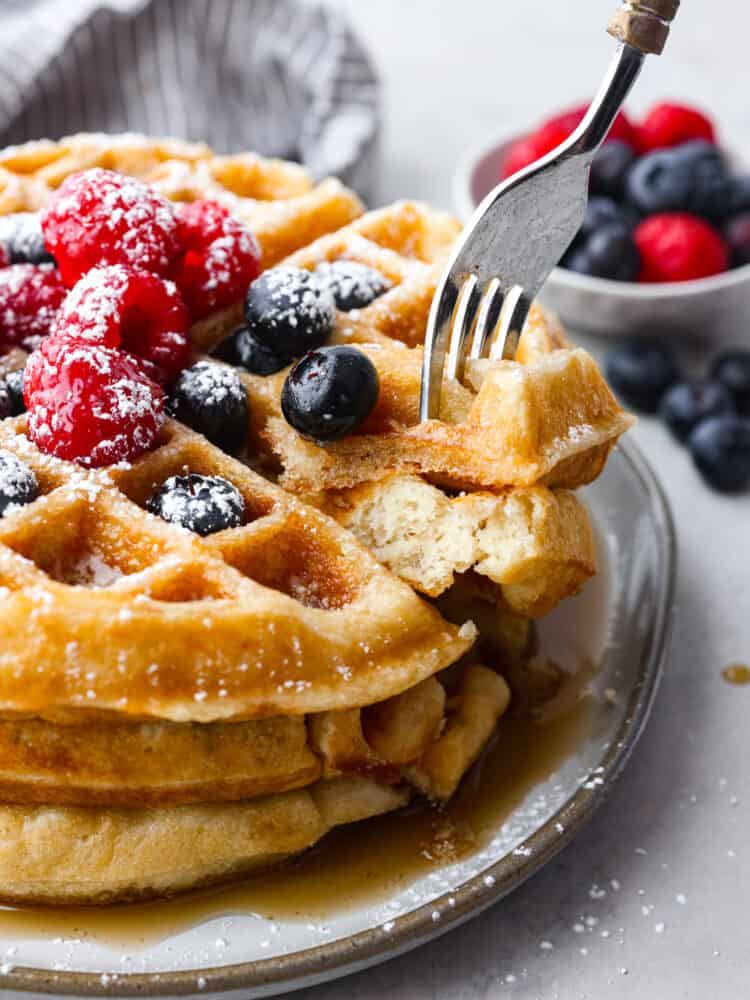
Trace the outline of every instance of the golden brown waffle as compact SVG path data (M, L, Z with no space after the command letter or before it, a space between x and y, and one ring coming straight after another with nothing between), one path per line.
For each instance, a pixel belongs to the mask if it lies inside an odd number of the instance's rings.
M33 503L5 515L0 524L0 714L33 714L51 719L107 714L202 722L353 707L381 700L409 687L453 662L470 645L471 629L461 634L387 571L343 528L208 444L204 438L173 423L166 427L160 447L129 466L93 474L40 453L24 434L24 417L0 425L0 446L16 454L35 471L42 495ZM248 524L202 539L144 512L145 501L169 476L189 471L222 477L235 484L245 499Z
M283 257L325 233L338 228L360 215L363 207L355 195L333 178L315 185L307 171L301 166L248 153L217 157L207 145L171 139L153 139L134 134L115 136L100 134L79 134L56 141L34 141L0 151L0 214L42 209L52 192L72 173L98 166L138 177L175 201L192 201L206 197L224 204L253 230L261 246L264 267L272 266Z

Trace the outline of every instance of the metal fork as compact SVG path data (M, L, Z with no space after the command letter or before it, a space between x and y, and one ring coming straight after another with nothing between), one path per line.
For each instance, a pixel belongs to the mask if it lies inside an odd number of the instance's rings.
M501 183L482 201L461 236L437 288L431 307L425 340L420 407L420 421L438 417L443 376L461 380L467 359L513 360L530 304L579 229L585 212L590 165L638 75L647 53L661 53L681 0L630 0L616 13L607 30L621 42L602 83L581 124L567 140L543 158Z

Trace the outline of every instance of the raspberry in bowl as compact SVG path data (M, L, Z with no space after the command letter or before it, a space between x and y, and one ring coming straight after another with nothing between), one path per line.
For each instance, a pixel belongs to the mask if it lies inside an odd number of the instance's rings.
M736 336L750 308L750 164L732 155L721 144L715 124L702 110L687 105L661 102L639 120L630 115L619 117L592 164L589 203L581 230L539 296L573 328L609 335L665 333L702 337ZM548 119L528 134L495 142L469 157L456 173L455 198L459 213L467 219L485 195L504 177L551 151L553 138L559 144L577 125L583 110L579 107Z

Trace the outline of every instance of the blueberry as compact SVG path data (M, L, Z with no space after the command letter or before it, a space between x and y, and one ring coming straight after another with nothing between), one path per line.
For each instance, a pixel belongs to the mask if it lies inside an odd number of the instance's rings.
M691 193L691 169L688 162L679 160L672 149L662 149L643 156L638 160L629 173L626 185L626 194L628 201L642 213L650 214L687 209Z
M3 516L11 505L25 505L34 501L38 495L38 484L33 471L13 454L4 450L0 450L0 516Z
M374 365L364 353L350 346L335 346L312 351L295 365L285 380L281 397L282 410L287 421L303 436L319 442L326 442L338 439L355 430L369 415L377 402L379 391L379 379Z
M279 356L295 357L323 345L333 331L336 315L333 295L308 271L290 267L278 267L266 271L249 286L245 301L245 315L248 329L257 340Z
M591 274L600 277L623 281L632 281L637 278L640 268L640 254L628 229L620 223L616 222L598 229L589 238L584 248L589 261Z
M678 163L685 164L690 174L690 193L685 207L689 211L713 220L719 219L727 213L731 188L731 180L723 156L714 144L703 140L697 140L682 144L673 150L673 156Z
M214 355L230 364L240 367L251 373L263 376L271 375L288 366L294 358L294 355L280 354L262 343L243 325L238 328L213 351Z
M13 415L11 397L6 383L0 383L0 420L4 420L8 417Z
M680 441L685 441L698 423L705 419L734 413L734 406L731 393L720 381L707 379L679 382L671 386L662 397L659 409L659 414Z
M4 387L9 403L9 411L7 415L12 416L18 416L26 410L23 392L24 373L24 369L20 369L9 373L6 377Z
M620 205L610 198L595 196L589 198L578 237L579 242L584 241L599 229L614 223L623 225L630 230L641 220L639 216L629 205Z
M724 226L723 234L732 254L732 262L734 266L742 266L750 263L750 211L746 211L728 219Z
M738 413L745 416L750 416L750 350L733 349L723 352L715 358L710 370L711 377L720 381L726 386L733 398L735 407Z
M339 260L331 263L323 262L318 265L314 273L324 287L332 292L337 309L347 312L356 309L364 308L391 288L393 284L379 271L354 261Z
M696 466L708 484L721 492L738 492L750 485L750 421L736 416L719 416L702 421L690 435L688 446Z
M181 372L173 385L167 404L168 410L174 417L205 436L210 441L225 451L232 453L241 447L247 436L249 413L247 392L237 373L227 366L202 361Z
M746 212L750 212L750 175L743 175L730 178L730 186L727 210L727 215L734 215Z
M635 159L635 153L631 146L626 143L616 140L610 140L602 145L596 154L591 167L590 178L590 190L592 194L618 199L623 196L628 173Z
M606 374L615 392L630 406L644 412L656 412L664 392L679 378L679 370L672 352L667 345L657 341L631 340L622 343L610 351L606 360Z
M7 251L11 264L22 263L55 263L54 259L47 249L45 245L40 223L39 213L21 212L0 217L0 241Z
M245 502L239 490L230 482L220 476L206 476L193 473L168 478L147 503L147 510L168 522L182 527L203 536L242 525L245 513Z
M589 275L593 273L590 259L585 247L581 247L574 244L564 255L560 262L560 266L568 270L581 274Z

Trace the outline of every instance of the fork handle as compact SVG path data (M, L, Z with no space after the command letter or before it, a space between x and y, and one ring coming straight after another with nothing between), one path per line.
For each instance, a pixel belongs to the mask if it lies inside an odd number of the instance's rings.
M663 50L669 34L670 23L676 15L681 0L631 0L622 5L612 18L608 30L612 36L645 54L660 54Z

